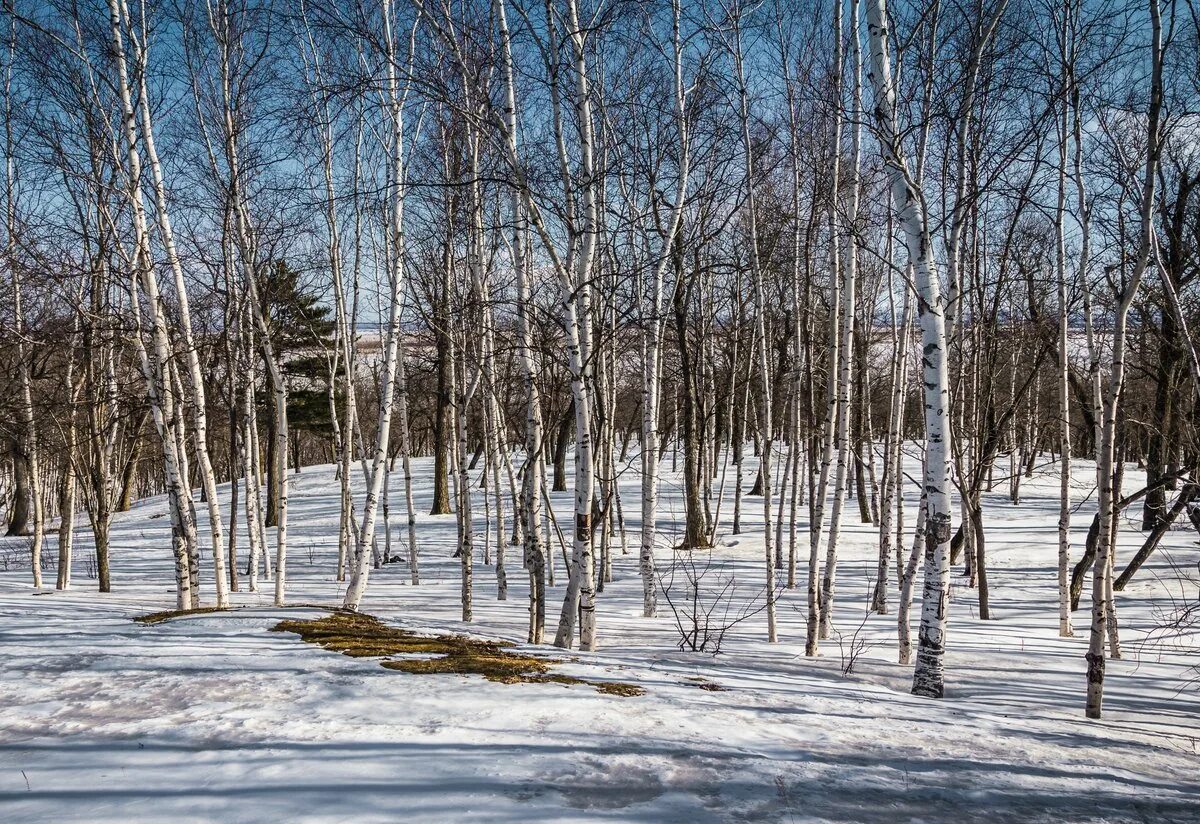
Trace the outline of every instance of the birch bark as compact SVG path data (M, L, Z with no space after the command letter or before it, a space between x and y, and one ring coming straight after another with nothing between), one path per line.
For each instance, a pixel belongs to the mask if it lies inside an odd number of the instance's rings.
M141 37L134 31L125 0L121 0L122 14L129 29L129 42L139 82L138 106L141 135L151 176L159 234L175 288L180 328L192 401L193 450L197 456L208 514L217 607L229 606L228 581L225 566L223 528L214 472L208 446L207 400L204 377L201 370L198 350L192 325L187 286L175 241L164 177L155 140L147 78L149 67L149 46L143 18Z
M924 483L927 506L922 614L913 684L913 694L940 698L944 691L944 659L946 620L949 595L949 547L951 535L951 511L949 451L949 390L944 309L922 193L913 182L898 131L885 0L867 0L867 27L870 50L868 77L874 91L873 117L888 173L894 203L905 237L909 260L914 266L919 303L918 313L922 331L922 373L926 443Z
M383 379L376 436L368 486L350 579L343 601L343 607L357 611L366 590L371 558L368 549L374 543L376 519L384 475L387 471L388 448L395 395L397 365L402 332L401 323L401 308L405 274L404 268L405 246L403 223L406 176L404 161L404 105L407 87L404 94L400 93L392 19L392 0L382 2L383 35L386 65L386 90L391 132L389 230L392 245L389 276L390 296Z
M1139 206L1140 221L1138 250L1130 276L1124 285L1113 319L1111 367L1103 404L1101 431L1097 447L1097 468L1099 483L1099 535L1093 569L1091 618L1087 662L1087 687L1085 713L1088 718L1099 719L1102 713L1105 666L1104 648L1111 610L1112 586L1112 541L1115 531L1113 502L1116 498L1114 475L1118 472L1116 449L1118 409L1124 379L1128 314L1150 259L1153 247L1156 183L1161 147L1160 123L1163 103L1163 67L1165 50L1159 0L1149 0L1151 26L1151 73L1147 120L1147 143Z
M690 144L686 114L686 97L683 74L683 50L680 29L680 0L672 0L672 51L674 116L681 152L674 202L650 285L649 316L643 320L643 350L642 467L642 518L639 566L643 585L643 617L655 617L657 613L654 548L656 537L657 501L659 478L659 439L658 426L660 398L660 350L663 337L663 280L681 224L688 184Z
M546 596L545 592L547 555L542 524L542 490L544 483L543 431L540 396L537 380L539 371L533 352L532 317L533 303L527 255L529 230L526 208L519 187L510 188L509 206L513 221L511 247L518 288L517 302L518 352L524 391L525 421L525 459L523 471L523 485L524 557L530 580L529 628L527 638L530 643L542 643L544 639ZM515 162L519 155L516 98L512 50L505 0L493 0L501 42L504 82L505 144L510 160Z
M849 181L850 199L845 218L838 220L838 192L834 193L834 224L845 239L845 264L841 271L840 340L838 351L837 413L835 431L838 455L821 599L819 638L828 638L832 625L833 590L836 582L837 551L842 514L845 502L850 446L850 421L855 329L855 300L858 259L856 227L860 193L861 124L861 72L862 66L858 6L855 0L851 8L850 24L853 83L851 118L853 123ZM831 241L836 244L841 240L835 235ZM836 104L842 108L840 94Z
M768 643L777 642L776 611L776 571L773 557L772 512L772 488L773 404L770 362L770 347L767 330L767 306L757 227L757 201L755 189L755 162L751 128L749 92L744 62L741 19L742 10L740 6L733 19L735 69L739 92L739 113L745 163L746 206L749 235L749 252L754 300L756 309L754 350L757 356L761 394L758 405L760 452L759 474L762 490L766 585L765 590Z
M176 539L173 543L176 579L177 609L188 609L198 605L191 581L189 546L195 544L195 529L191 514L191 490L182 471L182 457L179 453L175 419L167 373L173 356L164 305L151 259L149 235L142 193L142 163L138 146L137 125L125 47L125 15L119 0L107 0L110 32L117 71L116 86L122 109L122 134L124 138L129 192L135 235L135 248L130 258L134 268L128 287L131 311L137 330L134 340L139 362L147 387L152 416L163 453L164 478ZM146 295L151 321L151 349L147 350L142 341L138 288L138 280Z

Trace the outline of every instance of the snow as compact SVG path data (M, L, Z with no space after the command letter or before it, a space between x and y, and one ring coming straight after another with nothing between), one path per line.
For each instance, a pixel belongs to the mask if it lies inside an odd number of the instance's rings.
M74 590L33 593L27 570L0 571L0 822L102 822L682 821L1076 822L1083 821L1200 821L1200 700L1194 680L1200 639L1161 628L1174 597L1197 597L1195 584L1181 590L1170 562L1195 569L1195 533L1177 530L1118 600L1125 659L1109 662L1103 721L1083 719L1087 601L1075 616L1076 638L1058 638L1055 588L1057 473L1051 466L1023 485L1023 504L1012 507L999 484L985 504L994 621L977 620L973 591L955 574L947 659L947 698L937 702L909 695L911 669L895 664L895 615L865 617L867 583L875 564L875 533L849 505L838 579L836 626L843 639L825 641L819 660L804 658L804 561L798 590L785 591L778 608L781 643L765 643L765 615L753 614L729 631L719 654L681 652L671 611L654 620L640 618L641 584L637 571L638 476L634 468L620 475L631 553L614 557L614 580L598 598L599 652L570 654L560 673L641 685L644 697L608 696L586 685L492 683L473 676L404 674L305 644L294 635L267 631L281 618L324 615L312 605L335 603L344 587L333 579L338 498L331 467L315 467L295 477L290 496L289 608L270 607L271 588L232 596L239 610L141 626L132 616L174 607L168 524L162 499L141 502L113 524L113 593L99 596L83 572L91 536L81 518ZM407 628L521 641L526 628L527 584L516 548L508 550L509 601L496 602L494 576L477 563L474 623L460 623L454 516L429 517L431 462L415 461L423 583L414 588L403 563L372 572L363 610ZM728 513L705 582L736 576L734 615L762 590L761 506L745 510L746 534L728 536ZM682 508L677 476L664 471L661 561ZM1091 497L1074 514L1074 541L1080 545L1095 506ZM393 545L405 538L402 494L392 494ZM1128 558L1141 537L1132 522L1122 523L1120 558ZM565 579L560 563L547 617L551 636ZM856 633L864 647L851 673L841 670ZM1079 464L1077 500L1090 494L1089 467ZM570 494L554 495L560 517L569 514ZM905 502L910 525L916 498ZM1128 488L1141 480L1130 467Z

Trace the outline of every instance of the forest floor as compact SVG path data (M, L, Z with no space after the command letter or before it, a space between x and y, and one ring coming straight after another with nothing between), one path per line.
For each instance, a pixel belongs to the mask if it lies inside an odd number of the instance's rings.
M876 533L850 504L838 574L836 631L816 660L804 657L804 560L797 589L784 591L778 604L780 644L767 645L762 604L761 499L746 497L745 533L731 537L726 513L716 549L675 565L672 595L679 604L689 569L701 570L704 592L726 591L716 623L745 618L727 630L719 654L681 651L673 609L644 620L637 567L638 479L635 463L620 480L630 538L597 605L600 651L564 655L554 672L591 681L637 685L645 695L608 695L587 684L497 683L475 675L405 673L307 644L293 633L269 631L281 619L327 615L311 605L272 609L270 585L232 597L237 609L143 625L132 617L174 607L168 523L162 498L141 502L113 524L113 593L99 596L87 575L90 533L80 516L75 583L71 591L34 593L17 562L25 546L8 538L9 570L0 573L0 822L107 822L680 821L1049 822L1200 821L1200 635L1165 628L1178 600L1197 600L1195 532L1177 529L1118 600L1125 658L1108 664L1103 721L1083 718L1087 589L1073 639L1058 638L1056 613L1057 475L1052 465L1024 484L1022 505L1009 504L1002 481L985 502L993 621L978 620L976 594L955 571L946 662L947 696L939 702L910 696L911 668L897 665L894 614L866 616L866 591L876 563ZM406 563L373 571L363 610L401 628L521 642L527 622L527 581L517 548L508 550L509 600L498 602L495 577L481 561L475 567L474 622L461 623L454 516L429 517L431 465L418 460L416 497L423 583L412 587ZM290 502L289 603L301 605L337 604L344 586L333 579L339 498L331 467L316 467L294 477ZM1076 483L1075 556L1095 508L1091 469L1081 462ZM678 476L667 472L660 513L665 556L681 511ZM404 554L403 480L396 474L391 496L393 543ZM1123 520L1119 556L1126 560L1140 541L1137 522ZM552 638L565 578L560 561L546 622ZM555 494L556 510L568 519L570 495ZM806 520L800 521L800 550L807 556ZM1130 469L1128 488L1142 480Z

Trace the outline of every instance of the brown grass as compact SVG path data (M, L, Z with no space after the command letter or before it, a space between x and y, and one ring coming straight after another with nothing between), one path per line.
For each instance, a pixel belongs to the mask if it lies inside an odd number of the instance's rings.
M305 641L348 656L384 658L382 667L414 675L443 674L478 675L496 683L557 683L567 685L583 684L592 686L605 695L634 696L645 694L645 690L635 685L616 682L591 681L550 672L551 666L562 663L559 659L527 655L511 651L514 645L507 642L477 640L459 635L421 635L385 624L372 616L360 613L337 612L325 617L308 620L289 619L278 623L271 631L296 633ZM395 657L407 655L433 656L415 658Z

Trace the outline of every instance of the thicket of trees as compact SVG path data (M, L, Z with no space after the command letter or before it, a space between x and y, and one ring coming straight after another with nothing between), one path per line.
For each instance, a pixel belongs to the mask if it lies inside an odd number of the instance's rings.
M897 613L900 661L913 660L909 608L921 590L913 692L941 696L950 573L959 564L989 618L984 492L1006 482L1014 505L1038 463L1057 459L1063 477L1058 556L1060 633L1067 634L1090 572L1087 715L1100 717L1105 655L1120 655L1115 596L1180 514L1195 519L1200 362L1192 345L1200 239L1200 17L1192 0L925 0L888 7L883 0L653 0L207 0L203 2L12 0L3 10L4 301L0 303L0 471L9 534L29 535L34 586L51 567L70 586L75 513L87 516L99 589L111 588L107 534L114 515L142 495L168 495L179 609L199 606L203 586L219 604L270 575L276 604L286 603L288 477L309 463L337 463L341 505L338 571L348 608L359 608L372 570L402 555L420 582L410 456L435 456L434 513L456 513L464 620L471 620L473 564L484 558L506 598L507 546L518 545L530 582L529 641L542 642L559 539L571 559L554 644L596 647L613 552L637 545L647 617L658 613L657 570L675 541L688 551L710 547L722 527L742 533L748 506L760 507L768 641L776 641L775 603L784 589L807 588L809 656L831 632L841 525L850 516L878 525L879 557L871 609ZM656 532L660 461L676 445L686 492L679 534ZM1099 511L1087 532L1072 520L1071 460L1095 460ZM1113 557L1117 517L1139 506L1148 540L1126 569ZM629 460L641 471L640 534L631 536L616 477ZM404 551L391 548L388 469L403 467ZM573 520L550 522L549 488L574 490ZM1123 484L1124 465L1146 466L1146 488ZM487 512L474 512L469 489L483 479ZM904 474L902 455L923 457L923 478ZM902 492L920 486L920 511L905 511ZM239 518L248 526L248 558L238 554ZM352 495L353 474L366 478L366 498Z

